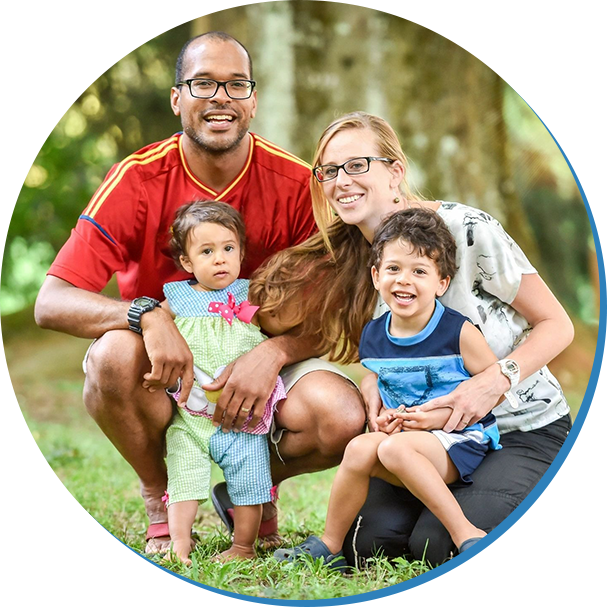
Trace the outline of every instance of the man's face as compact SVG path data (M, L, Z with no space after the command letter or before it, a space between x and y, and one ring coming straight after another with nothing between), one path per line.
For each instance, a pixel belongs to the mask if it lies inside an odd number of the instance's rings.
M247 134L251 120L255 115L257 103L255 91L249 99L243 100L230 99L223 87L219 87L214 97L207 99L199 99L191 96L187 85L172 88L171 99L172 108L175 114L180 116L184 134L196 145L207 152L216 153L224 153L235 149ZM208 78L220 81L236 79L250 79L248 56L244 50L234 42L204 38L193 43L188 49L185 56L183 80L194 78Z

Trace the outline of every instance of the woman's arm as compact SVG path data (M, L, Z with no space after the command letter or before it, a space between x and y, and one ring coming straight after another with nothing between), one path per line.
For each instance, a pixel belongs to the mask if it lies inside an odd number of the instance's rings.
M570 344L574 335L573 325L564 309L538 274L523 274L517 294L511 306L525 318L532 327L532 331L526 340L510 354L505 357L515 360L520 366L520 380L528 377L546 365ZM461 430L466 426L465 422L472 423L482 418L493 409L510 387L509 380L501 373L500 366L495 362L474 377L462 383L451 394L431 400L419 407L422 412L445 406L452 408L452 414L444 427L444 431Z

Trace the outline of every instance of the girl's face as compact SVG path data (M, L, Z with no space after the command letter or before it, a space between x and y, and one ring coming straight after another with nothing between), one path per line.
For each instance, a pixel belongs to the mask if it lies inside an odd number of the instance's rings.
M400 238L386 244L378 269L372 267L372 277L374 285L392 312L391 333L398 336L415 334L425 327L433 313L435 306L435 298L442 296L449 286L450 277L441 278L436 261L417 252L411 244Z
M186 254L180 257L181 264L186 271L193 274L198 282L196 289L206 291L224 289L238 278L241 266L241 256L239 240L236 234L231 230L221 225L215 223L203 222L192 229L187 240Z
M349 175L342 168L335 179L321 183L325 196L334 210L346 224L356 225L370 242L378 225L383 217L400 209L400 205L392 202L399 194L399 186L406 170L398 160L391 163L371 160L369 172ZM382 156L373 133L370 129L347 129L336 134L328 143L321 156L320 165L329 164L340 165L350 159L358 157L373 157Z

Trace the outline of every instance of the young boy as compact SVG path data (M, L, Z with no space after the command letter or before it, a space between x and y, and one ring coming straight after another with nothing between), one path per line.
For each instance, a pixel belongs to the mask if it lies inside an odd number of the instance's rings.
M487 534L468 521L447 486L458 481L470 484L470 475L480 463L488 450L500 448L498 428L492 414L459 432L427 431L403 431L403 422L409 419L408 409L450 392L465 379L480 372L497 360L479 330L459 313L444 306L436 299L444 294L456 269L456 247L453 237L441 218L434 212L423 208L412 208L393 215L378 228L372 245L371 270L373 282L390 311L367 324L362 333L359 349L361 363L376 374L383 406L377 420L379 432L367 433L355 438L348 446L333 484L324 534L321 538L312 536L295 548L278 550L273 556L280 561L292 561L303 555L324 558L324 563L336 568L346 568L341 552L344 539L367 496L370 477L377 477L409 490L431 510L447 529L460 554Z

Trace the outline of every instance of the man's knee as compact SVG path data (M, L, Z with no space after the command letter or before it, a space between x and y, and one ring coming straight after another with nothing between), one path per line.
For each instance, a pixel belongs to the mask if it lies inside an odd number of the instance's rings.
M359 391L350 381L336 374L326 374L326 384L313 384L309 387L308 400L311 408L316 415L316 425L324 452L330 455L342 454L350 441L365 431L366 414L363 401Z
M141 338L130 332L115 331L107 333L95 342L89 353L86 364L86 375L84 391L85 404L90 404L96 397L105 396L114 396L118 397L132 392L141 385L142 379L146 366L146 354Z

